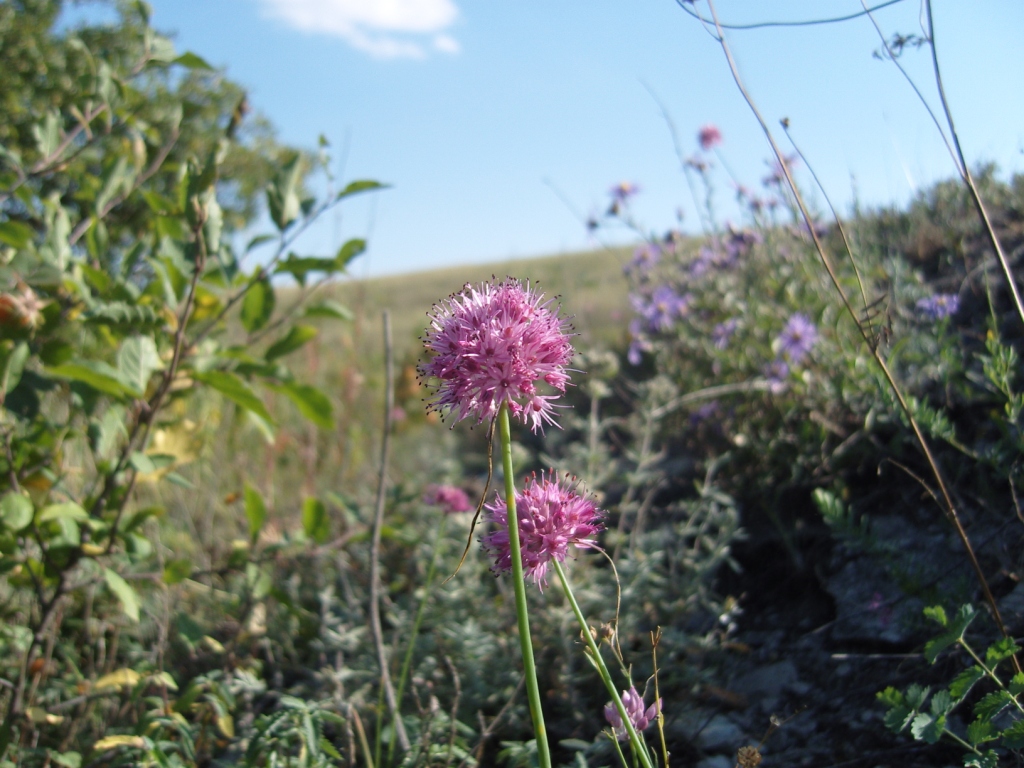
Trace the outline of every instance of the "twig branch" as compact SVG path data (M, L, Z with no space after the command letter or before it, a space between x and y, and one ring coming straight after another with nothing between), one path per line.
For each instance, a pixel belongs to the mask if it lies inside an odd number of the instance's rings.
M380 552L387 482L394 393L393 370L393 353L390 314L387 309L382 314L384 335L385 361L384 423L375 511L370 554L370 594L369 609L371 630L380 668L380 676L399 746L402 752L409 752L410 744L404 725L390 676L380 616Z

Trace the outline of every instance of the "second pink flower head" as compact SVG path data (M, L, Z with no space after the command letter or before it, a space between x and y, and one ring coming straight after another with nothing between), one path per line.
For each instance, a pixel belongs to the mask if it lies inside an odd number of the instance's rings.
M579 495L569 481L560 482L552 471L538 479L535 475L527 481L524 489L515 495L521 553L524 575L531 577L539 585L543 586L551 559L564 562L570 544L583 549L595 546L592 539L603 527L601 521L602 513L593 502ZM508 512L505 500L496 499L494 503L485 506L487 513L485 519L495 524L495 529L481 538L482 546L496 559L492 569L495 573L510 572L513 567L508 527Z

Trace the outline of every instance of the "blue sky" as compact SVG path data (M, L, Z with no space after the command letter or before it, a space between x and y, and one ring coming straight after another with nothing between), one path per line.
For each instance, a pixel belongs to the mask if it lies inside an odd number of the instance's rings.
M552 186L582 215L606 208L608 187L623 180L638 183L635 216L653 231L672 226L681 206L685 228L696 231L698 219L653 90L671 114L687 152L694 151L696 130L714 122L725 136L721 154L745 184L756 185L766 171L767 144L732 82L719 45L672 0L318 0L152 0L154 27L174 35L178 49L194 51L249 89L252 104L271 119L285 142L313 148L321 132L331 141L337 158L346 146L345 178L376 178L394 186L371 199L359 199L314 229L300 245L303 253L326 254L347 236L369 236L370 250L353 269L359 275L376 275L590 248L596 244ZM933 180L951 175L953 168L933 125L893 66L871 58L879 41L867 18L839 25L730 32L728 37L748 85L768 121L790 117L792 130L834 200L847 208L855 195L867 206L903 201ZM936 35L948 94L969 161L993 160L1007 173L1024 171L1024 63L1016 37L1024 27L1024 3L1012 0L971 3L935 0ZM858 12L860 0L721 0L715 5L722 20L737 23L818 18ZM919 32L920 0L905 0L875 14L886 32ZM924 49L905 53L903 60L928 95L935 94L929 60ZM719 167L717 198L724 216L730 216L728 179Z

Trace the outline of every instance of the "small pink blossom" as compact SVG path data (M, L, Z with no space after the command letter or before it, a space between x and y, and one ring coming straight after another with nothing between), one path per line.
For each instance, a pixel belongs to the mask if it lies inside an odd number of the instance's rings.
M532 577L536 584L544 586L549 562L553 559L564 562L570 544L580 548L591 548L596 545L591 540L603 527L600 521L602 514L595 504L576 493L569 481L559 481L552 470L538 480L536 474L527 481L524 489L516 494L516 505L522 561L525 575ZM485 550L495 557L495 564L491 569L496 573L509 573L512 568L511 552L506 502L498 498L493 504L487 505L485 519L497 525L495 530L482 537L481 542Z
M703 126L698 133L698 141L700 146L703 151L709 151L722 143L722 135L718 127L710 123Z
M423 502L428 505L440 507L445 512L449 514L470 511L473 507L466 493L460 488L448 485L432 485L427 487L423 497Z
M629 690L622 692L622 701L630 721L638 732L645 730L658 716L661 706L660 698L645 710L643 698L632 685ZM627 739L628 735L620 715L613 702L604 707L605 718L612 728L617 739L621 741Z
M494 417L503 403L507 403L510 412L525 424L528 420L535 432L546 423L557 425L553 417L555 395L540 395L535 384L542 381L562 394L570 380L565 368L574 355L567 323L541 294L516 279L509 278L501 282L494 281L474 287L468 284L458 293L434 307L429 316L431 322L423 338L425 349L433 355L419 366L419 375L437 380L435 396L429 407L458 421L473 416L478 423Z

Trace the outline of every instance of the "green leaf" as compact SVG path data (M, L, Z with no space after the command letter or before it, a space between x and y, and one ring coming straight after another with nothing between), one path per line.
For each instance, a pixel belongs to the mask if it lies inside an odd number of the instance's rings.
M971 723L967 729L967 741L972 745L976 745L994 740L998 737L995 728L990 721L978 719Z
M990 750L982 755L967 754L964 758L964 764L965 768L999 768L999 758L997 754L994 750Z
M945 725L946 720L945 716L935 717L926 713L920 713L914 718L911 728L911 732L914 738L918 740L923 740L930 744L934 744L938 742L942 735Z
M34 236L34 230L28 225L19 221L8 221L0 222L0 242L18 250L26 247L32 240Z
M949 691L952 698L957 701L962 700L976 683L984 677L984 672L979 666L975 665L960 672L957 676L951 683L949 687Z
M983 719L991 719L1012 702L1012 698L1008 691L1004 690L998 690L987 695L978 702L974 707L974 713L976 717Z
M47 755L52 763L63 768L81 768L82 761L82 757L80 753L72 751L62 753L58 753L50 750Z
M49 376L64 379L76 381L86 384L99 392L119 398L129 394L115 369L103 362L92 360L77 361L43 369Z
M66 502L46 506L39 513L37 520L39 524L55 520L64 519L68 519L78 521L85 521L89 520L89 516L81 506L73 502Z
M932 698L930 708L932 714L937 716L947 714L953 709L954 704L948 691L944 690L938 690Z
M138 594L119 574L108 568L104 568L104 579L111 592L120 600L124 612L132 621L138 622L140 617Z
M140 397L144 395L150 377L154 371L162 369L163 365L153 339L147 336L132 336L123 342L118 354L118 362L119 376L129 391L133 394Z
M190 577L192 568L191 563L187 558L167 560L163 570L162 579L165 584L171 585L179 583Z
M1004 637L997 641L987 649L986 656L986 661L990 668L995 666L1001 661L1015 654L1019 648L1012 638Z
M342 761L342 755L326 738L321 737L319 741L319 746L322 751L332 758L338 761Z
M329 522L325 506L317 499L313 497L307 497L304 501L302 518L303 528L307 536L317 543L322 544L326 542L330 534Z
M341 270L336 259L320 257L301 257L293 253L289 253L287 258L278 263L274 274L291 274L300 284L304 286L308 274L312 272L322 272L329 275Z
M289 329L288 333L269 347L264 356L268 362L292 353L317 336L318 332L316 328L306 325L295 325Z
M930 692L930 688L914 683L908 687L906 694L907 703L915 710L920 710L924 705Z
M273 241L277 239L277 235L265 234L261 234L253 237L247 244L244 253L248 253L255 248L267 242Z
M247 483L244 489L244 502L245 514L248 524L251 541L255 542L267 518L267 510L262 496L257 490Z
M1000 736L1004 747L1011 749L1021 749L1024 745L1024 720L1017 720L1001 732Z
M32 502L28 497L14 491L9 491L0 501L0 515L6 528L14 532L19 532L28 526L32 521L34 514Z
M61 142L61 118L57 112L49 110L42 123L32 126L32 132L37 144L37 148L42 158L51 158L58 148Z
M1018 672L1011 679L1008 686L1008 689L1011 694L1016 697L1022 692L1024 692L1024 672Z
M339 191L335 199L338 200L364 192L389 188L389 185L380 183L372 180L358 180L350 182L343 190Z
M923 612L926 618L934 621L943 627L948 627L949 622L944 609L942 606L931 606L925 608Z
M0 391L8 395L20 383L30 352L27 342L19 342L4 359L2 375L0 379ZM4 399L0 398L0 403Z
M265 275L251 283L243 299L241 314L241 320L244 327L250 333L255 332L266 325L273 313L276 300L275 294L269 279Z
M267 186L267 201L271 218L279 230L283 231L298 217L300 209L300 202L297 192L297 188L302 172L303 164L301 155L295 153L291 159L282 166L274 180Z
M97 218L102 218L107 208L125 187L130 187L134 173L129 165L127 157L121 156L107 174L102 188L94 201L94 211Z
M366 251L366 241L362 239L351 239L342 245L335 257L335 265L337 269L343 269L355 258Z
M207 372L194 374L194 379L208 385L241 407L255 414L265 421L272 424L273 420L261 399L250 389L248 385L232 373L221 371L211 371Z
M278 385L269 385L270 389L288 397L304 417L319 427L325 430L330 430L334 428L333 411L333 406L325 394L313 386L293 383L287 383Z
M214 68L198 55L189 51L187 51L174 59L171 63L180 65L192 70L204 70L213 71Z
M304 312L304 317L311 318L330 318L348 321L352 320L354 316L351 310L339 303L329 299L327 299L307 306Z

